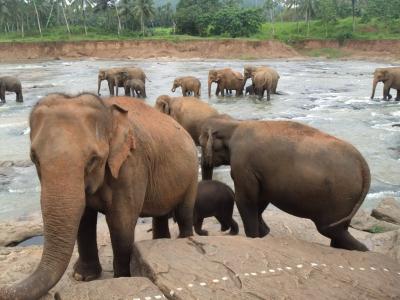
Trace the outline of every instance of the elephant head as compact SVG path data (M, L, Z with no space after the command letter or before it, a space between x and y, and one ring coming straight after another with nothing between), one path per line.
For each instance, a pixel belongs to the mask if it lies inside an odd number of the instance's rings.
M244 80L246 83L247 79L251 78L256 69L256 67L248 65L245 65L244 68Z
M180 78L176 78L174 81L173 86L171 90L173 92L174 92L177 90L175 89L182 86L182 79Z
M373 88L371 98L372 100L374 97L375 93L378 82L385 82L385 81L390 79L390 71L384 68L377 68L374 73Z
M156 109L161 112L166 114L169 115L171 114L171 104L173 100L174 99L167 95L161 95L163 96L159 96L156 101L155 108Z
M211 96L211 86L212 82L217 82L219 73L218 70L211 70L209 71L208 80L208 94L210 98Z
M210 117L202 127L199 142L201 147L202 153L201 159L202 175L203 180L211 180L212 178L213 168L223 165L230 165L230 146L229 142L233 133L240 121L238 121L227 115L219 115L214 117Z
M106 80L107 75L107 71L104 69L100 69L98 75L98 95L100 95L101 82L104 80Z
M0 289L0 299L38 299L51 289L59 280L65 271L71 258L81 218L86 205L86 196L95 193L104 182L105 173L117 179L121 167L134 147L134 138L128 122L127 110L118 103L108 105L95 95L83 94L73 97L61 94L50 94L39 102L32 110L30 117L31 158L36 167L41 186L41 204L44 226L44 246L41 260L36 270L28 278L13 286Z

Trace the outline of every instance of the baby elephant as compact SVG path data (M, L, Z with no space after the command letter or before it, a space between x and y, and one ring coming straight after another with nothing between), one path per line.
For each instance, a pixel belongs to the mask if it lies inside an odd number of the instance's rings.
M146 95L145 84L142 80L138 79L128 79L130 80L126 80L124 86L129 96L135 96L135 92L138 98L144 98L148 97Z
M255 94L254 87L253 85L250 85L246 87L245 91L245 95L253 95Z
M199 183L198 188L193 217L195 232L199 235L208 235L208 231L202 230L203 219L209 217L215 216L221 225L221 231L227 231L230 227L230 235L237 235L239 231L238 225L232 217L234 205L234 200L235 196L233 190L225 184L218 181L210 180L204 180Z
M191 76L187 76L185 77L179 77L174 80L173 86L171 92L175 92L176 88L181 87L183 96L190 96L191 92L193 92L195 97L200 97L200 93L201 85L200 80L195 77Z
M5 96L6 91L13 92L17 93L16 94L16 101L19 102L23 102L22 88L20 80L18 78L10 76L3 76L5 77L0 77L0 99L2 103L6 103Z

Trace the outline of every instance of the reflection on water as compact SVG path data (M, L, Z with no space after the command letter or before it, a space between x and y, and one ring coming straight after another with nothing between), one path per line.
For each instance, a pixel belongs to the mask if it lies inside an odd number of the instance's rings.
M178 76L191 75L201 78L202 86L202 97L220 111L241 119L290 119L311 125L350 142L356 146L366 158L371 168L373 183L365 206L370 207L378 200L386 195L400 196L400 127L391 126L400 122L400 103L368 99L371 93L372 75L374 68L386 65L369 62L353 61L321 61L317 60L297 61L213 61L89 61L55 61L20 65L16 64L1 64L1 75L17 75L23 83L25 103L17 104L14 95L8 95L6 104L0 107L0 161L29 159L29 137L28 118L30 109L43 96L51 92L77 93L82 91L97 92L97 69L107 67L137 65L142 67L151 81L147 84L148 104L153 105L157 96L164 93L170 95L173 79ZM207 98L207 77L209 69L227 67L242 71L243 64L270 64L278 70L281 76L278 88L284 95L273 95L270 102L257 100L251 97ZM0 219L14 218L40 209L39 199L40 187L34 167L0 170ZM222 167L216 173L216 178L231 184L228 167ZM107 95L107 84L103 81L102 94ZM376 94L380 97L382 85ZM175 95L179 95L179 89Z

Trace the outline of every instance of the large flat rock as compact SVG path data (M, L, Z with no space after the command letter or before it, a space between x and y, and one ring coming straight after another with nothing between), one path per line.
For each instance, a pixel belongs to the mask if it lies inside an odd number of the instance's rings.
M234 237L224 236L222 237L193 237L188 239L144 241L136 243L131 270L135 275L148 277L167 295L172 299L336 299L400 299L400 265L395 261L378 253L340 250L317 244L289 238L275 238L271 236L261 239L250 239L238 236Z

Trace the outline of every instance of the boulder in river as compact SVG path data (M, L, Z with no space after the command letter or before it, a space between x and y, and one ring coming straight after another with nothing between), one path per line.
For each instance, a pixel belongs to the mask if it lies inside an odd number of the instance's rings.
M43 233L43 226L41 218L24 221L2 222L0 224L0 246L14 246L18 244L23 241L35 236L42 235Z
M391 198L386 198L381 201L377 207L377 208L373 209L372 213L371 215L377 219L392 223L399 225L400 225L400 205L394 198L390 197Z
M372 233L381 233L400 229L400 225L398 225L377 219L373 217L367 212L364 210L359 210L352 220L350 226L356 229Z

